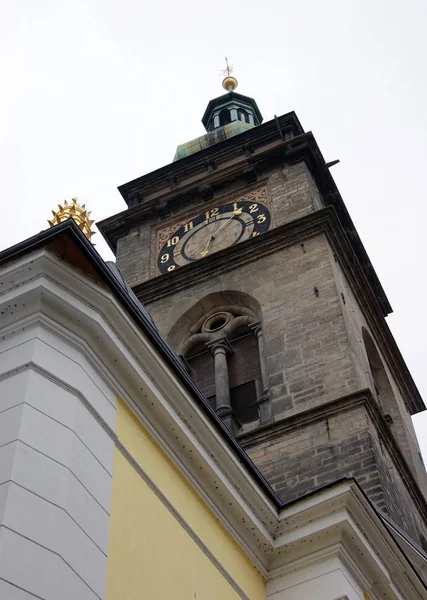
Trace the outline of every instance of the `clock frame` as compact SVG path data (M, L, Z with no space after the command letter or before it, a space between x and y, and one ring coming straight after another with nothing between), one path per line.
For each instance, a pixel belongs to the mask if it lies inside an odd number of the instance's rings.
M183 220L163 228L157 232L157 242L156 265L158 273L166 273L245 240L268 231L271 224L271 216L267 199L267 191L264 187L196 213Z

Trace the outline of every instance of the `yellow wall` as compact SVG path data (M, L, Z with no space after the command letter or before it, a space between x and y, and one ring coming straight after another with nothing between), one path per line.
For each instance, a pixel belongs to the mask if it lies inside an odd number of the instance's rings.
M240 597L227 580L121 453L115 449L107 585L107 600L156 600L160 599L189 600L235 600ZM263 577L191 486L123 402L119 399L117 410L117 434L120 441L172 504L176 510L209 549L217 560L251 600L265 600L265 585Z

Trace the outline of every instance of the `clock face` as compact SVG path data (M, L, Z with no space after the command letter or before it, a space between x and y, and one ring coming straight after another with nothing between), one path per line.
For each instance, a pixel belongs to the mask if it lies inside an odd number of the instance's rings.
M158 268L161 273L172 271L179 267L209 255L217 251L265 232L269 229L271 221L270 212L264 204L247 201L237 201L212 208L194 217L178 229L163 245L158 255Z

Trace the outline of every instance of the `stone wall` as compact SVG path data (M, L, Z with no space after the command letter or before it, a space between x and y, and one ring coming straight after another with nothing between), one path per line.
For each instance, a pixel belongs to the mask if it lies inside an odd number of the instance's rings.
M124 236L118 240L116 254L116 264L123 275L127 283L132 287L151 278L152 266L153 261L151 247L151 239L150 224L142 223L138 226L133 228Z
M232 270L217 270L211 278L189 278L187 286L146 304L156 324L175 350L179 347L176 324L194 323L193 314L206 305L206 311L224 308L230 297L246 306L258 307L257 316L262 324L265 364L269 390L270 428L284 432L264 437L260 421L240 430L242 441L263 474L286 502L344 476L355 476L375 505L385 510L413 539L418 539L426 523L410 491L416 480L421 490L427 491L426 477L410 415L404 398L382 353L378 325L368 322L346 278L325 234L311 234L290 245L235 266ZM154 215L120 241L117 259L119 267L130 284L136 285L156 276L156 232L158 227L198 213L201 206L208 208L225 202L252 189L234 182L217 189L213 200L206 203L196 196L181 202L168 218L162 221ZM323 202L305 163L277 167L253 186L267 185L273 228L302 218L323 207ZM309 416L327 403L368 389L390 438L396 440L404 457L390 454L384 445L375 423L361 405L322 419ZM388 382L387 398L372 374L372 356L368 359L366 339L370 339L383 376ZM297 429L287 425L303 414L306 422ZM378 320L383 318L378 308Z
M305 241L303 249L299 244L289 247L230 272L220 274L213 280L189 282L188 288L146 306L166 339L175 322L213 291L225 293L231 289L252 296L261 307L266 364L273 412L276 419L361 389L349 346L348 338L330 261L329 246L325 237L321 235ZM218 303L221 297L218 293Z
M246 435L241 441L251 458L284 502L288 502L344 477L355 477L372 502L391 517L412 539L419 543L421 534L426 535L425 517L419 511L393 461L385 437L380 435L377 428L365 406L356 403L354 408L344 407L328 417L310 418L284 422L281 430L276 426L259 431L255 438Z

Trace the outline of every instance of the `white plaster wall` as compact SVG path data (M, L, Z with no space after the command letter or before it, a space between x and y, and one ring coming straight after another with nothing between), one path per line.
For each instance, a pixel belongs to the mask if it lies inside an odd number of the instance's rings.
M47 600L94 600L105 596L114 442L112 435L100 424L103 419L113 431L115 420L115 395L87 355L72 342L68 343L63 331L57 334L40 323L10 333L0 340L0 598L14 599L41 598Z
M267 600L364 600L363 589L357 583L339 557L325 559L314 563L288 570L283 574L269 580L267 584Z

